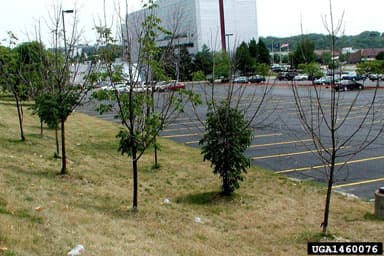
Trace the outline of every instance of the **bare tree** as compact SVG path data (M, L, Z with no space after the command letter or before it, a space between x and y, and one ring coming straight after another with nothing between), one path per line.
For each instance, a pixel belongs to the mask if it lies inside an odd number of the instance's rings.
M84 65L77 59L73 58L76 46L78 44L81 31L78 30L78 18L76 10L64 10L59 3L53 7L50 19L49 29L52 34L52 38L53 56L47 68L50 75L50 80L53 84L50 92L55 100L58 114L58 123L60 124L61 136L61 149L62 159L61 175L68 174L67 167L66 140L65 122L76 107L80 105L86 97L91 88L91 84L89 82L90 74L92 71L94 63L87 63L85 71L81 73L82 78L78 80L79 72L79 68ZM70 22L66 22L65 15L71 15ZM66 32L66 25L70 30Z
M321 161L327 186L323 221L321 224L323 234L326 233L329 225L329 216L332 192L332 187L335 182L335 174L343 169L347 165L349 160L364 150L370 145L379 137L383 130L383 124L377 122L382 118L383 106L377 101L377 93L378 85L375 89L363 94L361 91L352 92L354 95L339 93L336 84L335 70L333 68L330 89L314 86L307 90L300 88L296 83L292 82L292 88L299 119L303 129L311 138L314 149L313 151L316 157ZM343 14L336 24L332 8L332 1L329 1L329 9L330 15L328 20L324 17L323 22L330 36L330 40L332 59L333 63L332 67L336 67L335 48L337 35L341 30L343 22ZM359 121L350 121L350 117L355 114L359 117ZM336 164L337 159L341 160L343 164Z
M131 159L133 175L133 211L138 208L138 162L148 148L156 142L156 137L171 116L182 108L185 97L183 92L174 92L157 93L154 80L165 77L162 64L162 57L158 58L159 49L155 42L160 32L173 38L172 33L168 32L160 26L160 21L155 13L156 5L153 0L144 6L146 10L143 16L134 17L129 21L127 16L121 19L124 28L121 34L121 41L123 45L123 62L118 63L111 56L109 46L117 41L112 35L112 30L105 24L96 28L99 34L99 54L102 67L97 77L110 84L111 90L99 91L93 95L102 102L98 108L100 112L115 111L122 124L120 131L117 136L119 140L119 151L123 154L127 154Z

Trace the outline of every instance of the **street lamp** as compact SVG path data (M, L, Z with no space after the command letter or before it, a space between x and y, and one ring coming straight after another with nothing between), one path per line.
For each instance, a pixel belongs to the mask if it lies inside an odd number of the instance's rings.
M227 52L230 52L229 37L234 35L232 34L234 33L227 33L229 34L225 34L225 35L227 39L227 45L226 45L228 49Z
M232 74L230 62L230 53L229 38L231 36L233 36L233 33L227 33L229 34L225 34L226 39L227 37L227 42L226 47L228 47L228 51L226 51L228 58L229 63L228 74L228 79L231 80L232 78Z
M66 39L65 24L64 14L66 13L70 14L68 13L72 13L75 11L73 10L62 10L62 15L63 29L64 43L65 51L65 55L67 55L67 46Z

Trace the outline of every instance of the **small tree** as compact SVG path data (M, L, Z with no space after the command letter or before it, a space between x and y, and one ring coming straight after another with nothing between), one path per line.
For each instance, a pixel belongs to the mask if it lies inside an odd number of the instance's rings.
M54 7L51 18L50 31L52 31L52 42L53 52L49 59L46 69L49 74L49 81L52 81L51 90L48 92L51 93L50 99L54 99L57 104L51 105L56 107L57 115L60 126L61 144L61 169L60 174L64 175L68 174L67 165L66 142L66 122L68 118L78 106L82 104L88 93L92 89L89 78L94 66L94 62L87 64L87 71L82 74L83 80L77 83L75 78L79 76L78 70L81 64L79 60L75 61L71 58L73 54L76 45L79 39L79 31L77 30L78 20L77 11L73 12L73 21L70 32L66 38L65 24L61 23L65 21L64 16L68 11L63 10L59 5ZM61 41L64 45L64 52L63 50ZM41 102L46 104L46 101Z
M268 49L265 44L262 40L259 40L258 44L257 45L257 53L258 51L257 58L257 62L265 64L270 65L271 61L270 54Z
M203 45L201 51L195 54L193 61L194 71L195 72L201 71L206 75L212 74L213 60L213 55L211 51L207 45Z
M310 39L303 37L298 44L296 49L293 54L293 63L296 68L300 64L307 64L313 62L315 59L314 48L315 50L314 44Z
M313 81L316 77L321 77L323 73L322 74L321 68L319 64L314 62L310 62L312 63L304 64L299 64L299 69L303 70L304 73L308 74L309 78L309 79Z
M0 85L6 90L12 93L16 103L16 107L18 115L20 134L21 141L25 141L25 138L23 128L23 111L21 103L22 95L22 89L18 86L17 71L17 57L15 53L9 48L4 47L0 45Z
M230 69L230 60L228 54L227 54L224 52L216 52L214 55L214 62L215 78L226 77L230 76L229 75Z
M248 127L248 122L245 117L244 113L230 106L228 102L224 102L214 108L211 104L207 117L206 131L199 143L202 147L202 153L204 156L204 160L209 160L214 168L214 174L220 175L222 179L222 190L224 195L229 195L241 186L239 182L244 180L242 173L246 173L247 168L250 167L250 159L245 156L244 153L248 146L250 145L252 137L252 132Z
M134 211L138 209L138 186L139 182L138 173L138 167L139 161L148 148L156 144L156 138L163 127L172 114L181 109L184 98L182 92L166 92L157 94L159 100L155 99L154 77L164 77L164 66L161 62L164 58L158 58L159 49L156 45L156 40L160 32L167 33L160 25L160 21L155 14L156 5L153 0L149 0L144 6L148 10L136 26L132 25L123 37L124 47L126 51L125 60L126 67L115 63L108 49L100 52L99 60L102 64L101 72L97 73L92 77L109 82L114 90L108 91L98 91L92 96L101 101L98 111L102 112L115 110L122 125L117 137L119 141L118 151L129 156L131 160L133 179L133 200L132 207ZM111 29L104 25L95 28L99 34L99 44L105 45L115 40L111 33ZM123 84L127 90L123 92L117 90L117 84ZM140 77L145 77L145 85L141 82ZM128 28L128 19L124 23Z
M42 94L35 98L35 103L33 107L34 111L39 117L41 121L47 124L49 128L55 129L55 137L56 151L53 157L58 158L60 153L58 132L60 120L59 117L59 109L57 95L51 92L47 92Z
M359 91L350 97L345 97L337 92L333 85L328 93L324 93L322 87L314 86L305 91L294 83L292 83L292 88L296 106L300 122L303 129L311 138L314 149L314 153L321 162L323 168L324 178L327 186L326 191L323 220L321 224L323 234L327 233L329 225L329 217L331 205L332 189L336 179L336 173L342 169L347 163L352 158L364 150L376 140L382 133L384 129L382 122L377 120L382 116L382 107L377 95L378 83L375 89L362 97ZM331 41L331 53L335 54L336 37L335 35L340 32L343 16L335 26L332 10L332 1L329 0L330 10L330 23L324 18L323 22L330 35ZM351 123L347 120L354 114L361 117L360 119ZM331 84L335 85L335 74L333 73ZM337 163L337 159L342 159L342 166ZM364 104L364 108L359 107L358 103ZM335 63L335 56L332 56L332 62Z
M235 58L235 64L237 68L240 72L241 74L245 74L245 75L251 72L252 72L253 61L250 55L249 49L247 44L244 42L240 44L240 46L236 49Z
M11 49L3 47L1 49L1 78L3 86L13 94L15 100L18 116L21 140L24 141L25 137L23 127L23 108L22 101L32 98L37 95L42 88L43 80L42 70L46 64L44 51L45 52L43 45L37 42L28 42L17 45L16 44L17 39L13 33L9 32L10 42L15 48Z

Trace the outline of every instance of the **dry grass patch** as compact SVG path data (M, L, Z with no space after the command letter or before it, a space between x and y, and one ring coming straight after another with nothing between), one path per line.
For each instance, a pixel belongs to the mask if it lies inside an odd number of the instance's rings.
M152 170L152 155L149 151L140 162L139 183L139 211L135 213L130 211L132 187L130 163L128 157L119 155L115 136L118 130L116 125L75 112L67 122L68 142L69 176L62 177L57 175L60 170L60 161L53 158L54 148L54 131L44 130L44 138L40 138L39 124L36 118L27 114L25 119L26 143L18 142L18 129L14 107L0 102L0 255L65 255L75 244L83 244L86 249L85 255L306 255L306 241L321 239L318 234L322 217L324 195L323 186L295 182L256 167L251 169L241 187L231 198L223 198L219 193L221 180L213 175L209 164L203 162L199 151L161 138L162 150L159 156L161 170ZM332 203L330 229L334 236L351 241L376 241L382 239L383 222L368 218L374 208L368 202L347 199L339 195L335 195ZM170 198L171 204L164 204L164 198ZM202 223L195 223L196 216L200 218Z

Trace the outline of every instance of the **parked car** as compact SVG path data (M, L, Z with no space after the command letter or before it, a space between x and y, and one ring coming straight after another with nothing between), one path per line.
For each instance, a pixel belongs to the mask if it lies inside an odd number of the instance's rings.
M238 76L240 77L236 77L233 81L233 83L248 83L248 78L244 76Z
M358 81L361 80L365 80L366 78L366 77L359 74L355 72L346 72L342 74L341 75L341 80L354 80Z
M382 80L384 79L384 75L382 74L369 74L368 77L371 81Z
M359 89L357 90L362 90L364 89L364 85L360 83L355 81L356 80L341 80L334 85L334 89L337 91L345 91Z
M281 81L281 80L285 80L292 81L297 74L297 72L291 71L289 72L280 72L277 77L277 79Z
M248 79L249 82L254 83L258 83L265 82L266 80L264 76L258 75L254 75L256 76L250 76Z
M307 74L296 74L298 75L294 76L293 80L296 81L302 81L309 80L309 78Z
M174 91L178 90L185 89L185 84L180 82L171 82L166 89L168 91Z
M101 90L106 91L115 91L115 90L119 92L124 92L128 91L128 87L125 84L121 83L122 84L118 84L110 85L112 84L102 86L101 89Z
M173 91L183 89L185 89L185 84L180 82L174 81L159 81L161 82L157 82L155 86L155 90L160 92L169 91Z
M331 83L331 79L332 81L331 77L325 76L322 77L318 79L315 79L313 82L313 84L318 85L330 85Z

